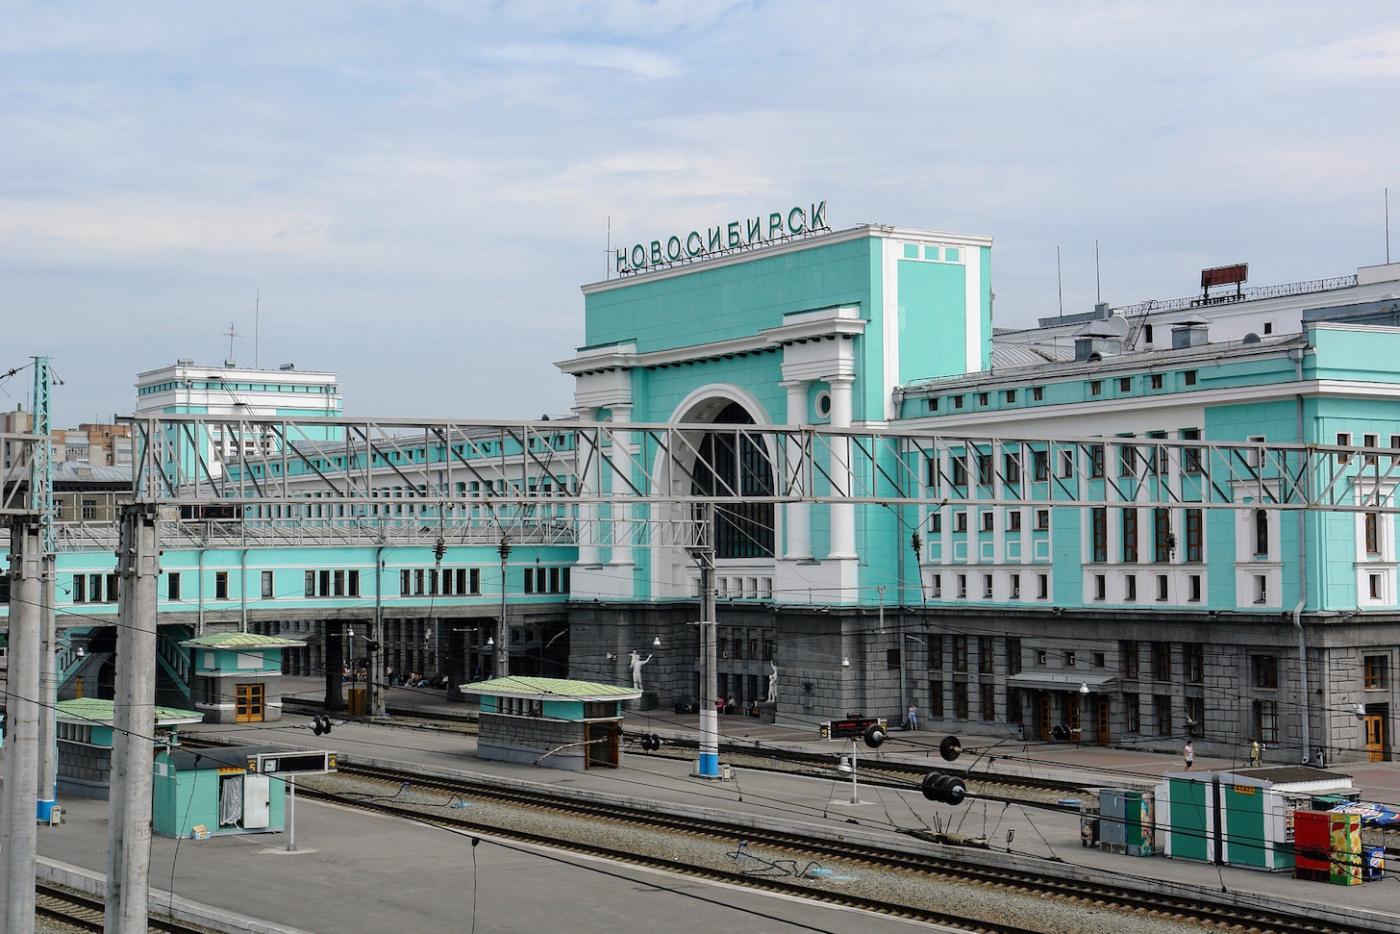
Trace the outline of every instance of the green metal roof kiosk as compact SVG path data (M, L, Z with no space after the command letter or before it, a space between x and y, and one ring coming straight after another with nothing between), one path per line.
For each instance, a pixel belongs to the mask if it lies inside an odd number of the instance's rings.
M477 755L482 758L578 771L599 767L619 767L622 762L621 734L622 702L639 698L642 691L627 687L576 680L509 676L460 686L463 692L480 696L480 725Z

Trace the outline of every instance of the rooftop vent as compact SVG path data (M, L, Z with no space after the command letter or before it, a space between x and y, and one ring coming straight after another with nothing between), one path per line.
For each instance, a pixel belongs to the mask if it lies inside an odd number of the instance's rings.
M178 358L177 361L177 365L182 366L193 366L194 362L192 358Z
M1202 317L1193 315L1174 323L1172 327L1172 349L1180 349L1204 345L1209 342L1208 321Z
M284 364L280 365L279 370L284 371L290 371L295 370L294 363L289 362Z
M1102 319L1091 321L1075 332L1075 360L1096 362L1104 357L1121 353L1123 344L1129 330L1127 320L1118 315L1110 315Z

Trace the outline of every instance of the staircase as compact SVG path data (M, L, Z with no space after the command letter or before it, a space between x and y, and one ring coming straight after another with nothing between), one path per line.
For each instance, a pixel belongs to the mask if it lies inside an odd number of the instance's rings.
M178 695L180 703L188 704L193 700L190 686L192 663L189 649L179 644L192 636L192 632L187 626L160 626L158 629L157 658L159 670L163 672L165 683L160 687L169 689Z

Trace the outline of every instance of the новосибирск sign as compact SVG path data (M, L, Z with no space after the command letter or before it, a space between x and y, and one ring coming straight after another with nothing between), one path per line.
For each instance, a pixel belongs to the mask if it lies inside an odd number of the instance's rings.
M775 212L708 228L703 232L695 229L684 235L676 234L665 239L635 244L629 248L615 251L616 269L619 274L639 272L659 265L699 259L786 238L829 229L825 219L826 202L822 201L805 208L797 205L786 212Z

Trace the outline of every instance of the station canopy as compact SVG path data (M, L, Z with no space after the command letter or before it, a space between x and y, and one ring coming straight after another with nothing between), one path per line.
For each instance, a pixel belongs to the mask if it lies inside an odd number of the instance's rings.
M508 697L536 700L565 700L589 702L634 700L641 697L642 692L634 688L579 680L518 676L507 676L459 686L461 691L468 694Z
M201 635L181 642L181 646L208 649L225 650L288 648L305 646L304 641L260 634L239 632L215 632Z
M113 699L88 698L58 701L56 718L60 721L69 722L110 725L114 723L114 703ZM176 708L156 706L154 710L154 721L157 726L169 726L203 722L205 716L200 712Z

